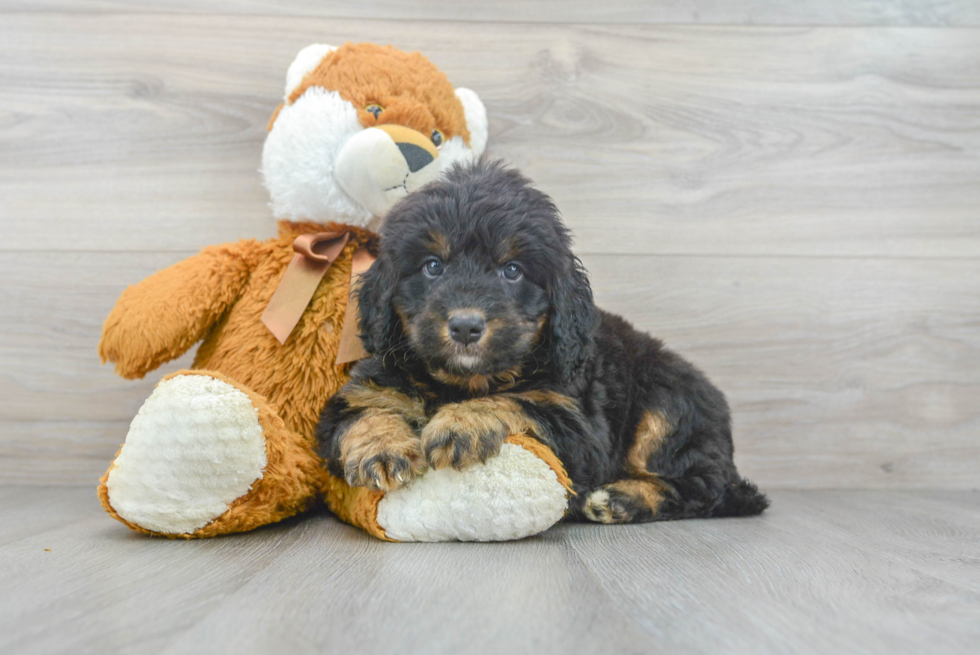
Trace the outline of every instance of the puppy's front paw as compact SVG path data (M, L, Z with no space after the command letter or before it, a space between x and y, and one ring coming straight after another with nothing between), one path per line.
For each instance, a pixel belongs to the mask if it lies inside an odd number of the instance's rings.
M345 480L352 486L362 486L377 490L390 491L403 486L423 473L426 467L419 438L405 421L398 416L386 415L365 416L350 427L342 438L341 449Z
M437 469L451 466L458 470L479 462L485 462L489 458L498 454L503 443L511 431L507 423L483 406L464 402L444 406L428 423L421 433L422 446L426 459L431 467Z

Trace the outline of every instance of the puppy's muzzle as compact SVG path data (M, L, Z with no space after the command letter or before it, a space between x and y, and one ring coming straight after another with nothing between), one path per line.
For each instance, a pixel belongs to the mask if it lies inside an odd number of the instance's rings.
M460 311L454 313L447 322L447 326L449 334L452 340L463 345L469 345L478 342L486 331L486 322L482 314L474 311Z
M376 216L383 217L398 200L439 176L438 151L430 139L417 131L400 125L383 125L365 129L348 140L337 157L334 175L341 189L359 204Z

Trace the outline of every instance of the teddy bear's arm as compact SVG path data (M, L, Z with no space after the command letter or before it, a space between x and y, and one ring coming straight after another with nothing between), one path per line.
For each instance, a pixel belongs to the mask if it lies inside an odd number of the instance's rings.
M112 361L119 375L129 379L140 378L165 362L180 356L204 336L208 330L238 298L252 270L257 242L241 241L236 243L206 248L200 253L154 274L123 292L104 323L99 349L103 363Z

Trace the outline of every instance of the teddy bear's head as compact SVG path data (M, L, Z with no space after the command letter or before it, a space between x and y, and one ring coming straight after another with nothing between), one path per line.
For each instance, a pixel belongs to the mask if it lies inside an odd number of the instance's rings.
M346 44L340 47L317 44L304 48L288 68L284 100L270 121L262 159L262 173L276 218L344 223L373 228L398 199L440 176L452 163L473 160L483 152L487 137L487 117L481 101L471 89L453 88L445 75L423 56L373 44Z

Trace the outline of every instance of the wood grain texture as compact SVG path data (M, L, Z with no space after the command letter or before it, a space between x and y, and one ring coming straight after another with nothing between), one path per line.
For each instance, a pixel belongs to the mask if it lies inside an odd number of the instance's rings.
M727 393L734 412L737 462L745 474L766 488L980 488L980 406L975 402L980 393L980 262L834 258L689 257L585 255L598 303L659 337L701 367ZM96 348L103 319L122 288L183 257L181 253L64 253L49 254L46 269L31 271L32 253L7 253L0 261L0 289L9 302L0 305L0 357L4 362L0 390L0 479L10 482L85 483L101 475L127 432L128 424L161 375L154 372L138 383L115 378L110 366L99 366ZM166 372L188 364L189 355L165 368Z
M164 653L201 652L516 653L709 653L972 653L980 636L980 494L967 492L779 492L771 510L761 517L624 526L561 525L536 538L503 544L386 544L322 514L247 534L192 542L152 539L131 532L102 513L91 488L0 487L0 651L23 653L148 651Z
M598 4L590 0L496 0L489 2L470 0L425 0L410 2L395 0L343 0L326 3L313 0L172 0L164 4L147 0L89 0L82 4L75 0L2 0L0 12L24 11L151 12L233 14L434 21L579 23L772 25L891 26L957 26L980 25L980 7L970 0L823 0L819 2L788 2L777 0L658 0L654 2L638 2L634 0L614 0Z
M201 15L8 14L0 24L0 95L5 109L0 128L0 217L5 229L4 250L174 250L273 232L258 174L264 126L278 100L286 66L300 47L313 41L376 40L426 52L456 83L477 89L489 109L491 152L520 166L559 202L585 253L974 257L980 254L980 29L672 27L609 25L488 24L477 27L463 23Z

